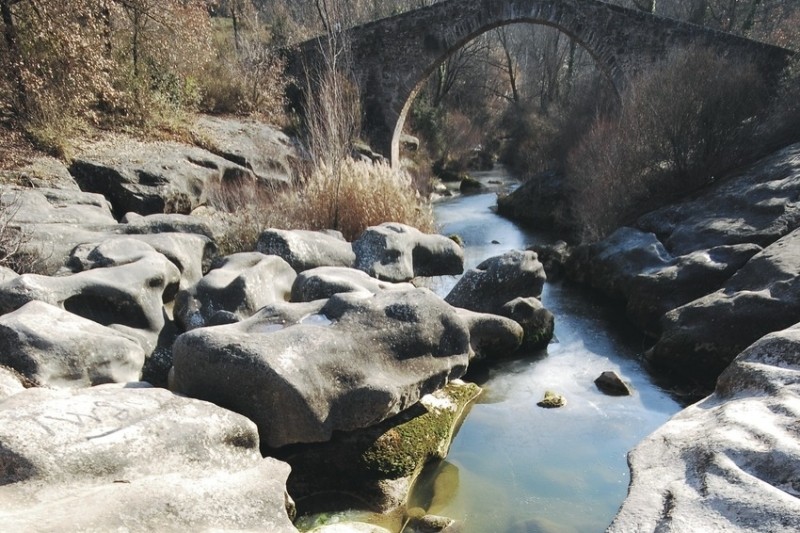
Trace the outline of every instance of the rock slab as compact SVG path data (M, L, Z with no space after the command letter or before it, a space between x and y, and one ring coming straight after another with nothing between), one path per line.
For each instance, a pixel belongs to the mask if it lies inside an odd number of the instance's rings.
M800 415L800 324L765 336L742 352L719 378L715 392L711 396L679 413L640 444L629 455L632 477L629 493L608 531L613 533L635 531L706 531L790 533L800 530L800 441L797 422Z

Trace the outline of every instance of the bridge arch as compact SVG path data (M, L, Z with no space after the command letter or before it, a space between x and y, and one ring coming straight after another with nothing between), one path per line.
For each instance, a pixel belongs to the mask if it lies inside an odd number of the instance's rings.
M389 148L386 152L392 161L398 161L400 140L408 114L415 100L435 70L457 51L482 35L500 27L516 24L526 24L546 26L554 28L564 34L586 50L595 61L597 67L608 79L618 94L624 89L627 80L625 72L616 63L614 56L606 53L604 57L598 55L598 51L603 52L602 48L592 46L597 43L584 42L583 37L595 37L574 34L549 20L542 20L527 18L500 21L490 26L482 27L477 33L465 35L461 41L455 43L422 70L415 86L408 93L404 87L398 87L396 96L403 104L395 120L394 113L387 117L391 121L395 122L391 137ZM366 116L374 118L389 114L384 110L374 109ZM386 150L385 142L376 147L377 151ZM373 133L372 139L377 138Z
M566 34L594 57L600 69L606 73L616 89L620 92L636 72L646 65L663 57L673 48L695 44L710 46L740 57L747 56L757 61L766 73L782 70L790 51L686 23L594 0L447 0L432 5L347 30L351 48L354 76L361 92L365 135L375 150L390 157L393 164L399 160L399 139L408 109L421 86L437 66L458 49L485 32L507 24L526 23L551 26ZM319 41L312 40L302 44L289 65L311 64Z

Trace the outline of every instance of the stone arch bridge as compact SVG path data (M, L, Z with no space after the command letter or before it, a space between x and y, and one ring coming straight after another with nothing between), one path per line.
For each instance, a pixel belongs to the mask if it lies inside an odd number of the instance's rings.
M351 48L354 76L361 92L364 133L375 150L390 157L392 162L399 161L399 139L407 113L417 93L432 72L449 56L477 36L497 27L514 23L528 23L552 26L567 34L592 55L618 91L622 91L628 81L642 67L663 57L670 49L693 44L710 46L730 56L753 58L768 77L783 70L790 51L706 28L594 0L447 0L436 4L346 30ZM290 54L288 69L302 80L302 65L313 65L319 58L320 37L301 44Z

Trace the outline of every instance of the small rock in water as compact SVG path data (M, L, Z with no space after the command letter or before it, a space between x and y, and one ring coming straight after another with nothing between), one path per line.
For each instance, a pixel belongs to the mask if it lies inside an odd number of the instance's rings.
M545 392L544 399L536 404L537 406L545 408L557 408L565 406L567 402L564 396L549 390Z
M606 395L615 396L629 396L633 394L632 388L614 371L604 371L594 382L598 389Z
M460 527L454 519L448 517L428 514L420 517L409 517L408 525L415 531L419 533L436 533L460 531Z

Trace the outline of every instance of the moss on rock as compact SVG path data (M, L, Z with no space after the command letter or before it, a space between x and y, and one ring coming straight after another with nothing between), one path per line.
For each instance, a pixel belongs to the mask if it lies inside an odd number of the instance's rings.
M422 414L391 428L380 436L361 456L363 466L369 471L379 473L382 478L393 479L415 475L429 461L435 459L443 459L446 455L453 437L465 410L481 391L480 387L471 383L453 382L446 387L422 399L421 403L427 411Z
M338 495L347 498L352 504L378 512L386 512L403 505L416 478L427 463L445 457L455 434L469 407L482 391L477 385L456 380L437 392L427 395L411 408L390 419L372 427L350 432L336 432L332 440L326 443L292 446L272 453L292 465L292 472L286 486L296 500L301 513L320 511L317 504L320 499L329 502Z

